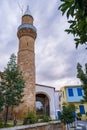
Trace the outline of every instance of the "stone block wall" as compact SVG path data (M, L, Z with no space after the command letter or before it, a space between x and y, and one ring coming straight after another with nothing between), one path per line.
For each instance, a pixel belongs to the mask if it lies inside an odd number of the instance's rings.
M42 123L29 125L18 126L10 128L5 128L7 129L3 128L5 129L0 129L1 130L65 130L65 129L64 125L58 122L51 122L49 123Z

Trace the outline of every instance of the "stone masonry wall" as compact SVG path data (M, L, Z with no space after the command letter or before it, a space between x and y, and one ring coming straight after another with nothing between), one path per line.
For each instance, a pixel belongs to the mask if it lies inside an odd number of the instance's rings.
M63 124L56 122L51 122L49 123L42 123L30 125L18 126L10 128L5 128L7 129L3 128L5 129L0 129L1 130L65 130L65 128Z

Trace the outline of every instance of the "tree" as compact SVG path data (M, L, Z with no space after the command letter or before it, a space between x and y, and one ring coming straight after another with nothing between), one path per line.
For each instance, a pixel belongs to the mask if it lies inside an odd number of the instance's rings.
M3 96L1 92L1 89L0 92L0 113L3 109L4 101Z
M60 118L61 122L64 122L62 123L67 124L67 129L69 129L68 126L68 124L73 123L75 119L74 116L74 114L75 108L73 104L71 105L69 104L68 106L67 104L63 106L63 109L61 113ZM73 107L74 108L71 107L72 105Z
M79 111L77 114L77 120L81 120L82 115Z
M16 57L13 53L10 58L10 60L7 65L7 69L6 67L5 69L2 76L1 75L0 90L2 91L0 91L2 95L3 98L2 99L4 100L4 104L1 104L4 106L5 110L5 126L7 122L9 108L15 106L20 105L18 104L22 103L23 92L24 88L24 83L25 83L23 79L22 75L17 66L16 61Z
M69 25L70 23L69 29L64 30L69 34L70 34L70 33L74 35L75 45L76 43L76 49L80 43L81 45L83 44L87 45L87 0L60 0L62 3L59 8L62 12L62 14L63 16L66 12L66 16L68 20ZM77 76L81 81L83 84L84 96L83 95L84 101L87 101L87 62L85 65L85 74L84 71L83 72L82 67L79 63L77 66Z
M75 38L74 39L76 45L76 49L77 48L79 44L87 44L87 0L60 0L62 3L59 8L62 12L62 14L63 16L66 12L67 19L69 19L68 22L70 24L69 29L64 30L69 34L70 34L70 33L74 35Z
M2 92L1 93L2 90L0 88L0 113L3 109L4 104L4 100Z
M4 101L3 93L2 92L2 88L0 88L0 113L3 109ZM1 79L1 78L3 74L3 73L0 72L0 81Z
M77 67L77 78L79 78L82 83L82 87L84 91L83 100L83 101L87 102L87 62L85 65L85 71L82 70L82 67L78 62Z

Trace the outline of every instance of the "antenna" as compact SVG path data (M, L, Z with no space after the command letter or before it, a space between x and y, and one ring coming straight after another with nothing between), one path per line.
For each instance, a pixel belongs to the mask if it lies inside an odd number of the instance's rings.
M23 16L23 5L22 7L18 1L18 6L20 9L22 13Z

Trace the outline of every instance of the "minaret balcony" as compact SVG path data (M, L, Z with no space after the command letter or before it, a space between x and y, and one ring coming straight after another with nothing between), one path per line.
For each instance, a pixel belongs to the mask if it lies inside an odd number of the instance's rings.
M34 38L35 39L37 35L36 31L37 33L37 31L35 27L31 24L23 24L19 26L18 29L18 34L17 32L18 38L21 38L23 36L30 36Z

